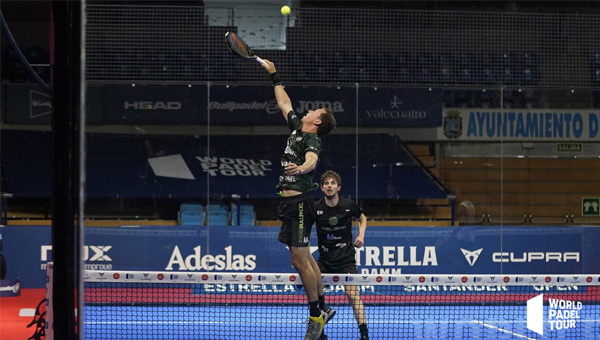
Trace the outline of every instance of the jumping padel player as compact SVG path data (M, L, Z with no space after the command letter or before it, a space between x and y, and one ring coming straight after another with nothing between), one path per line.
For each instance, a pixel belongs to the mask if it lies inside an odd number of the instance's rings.
M305 340L317 340L321 336L325 323L332 317L335 312L324 305L323 286L319 268L310 252L309 242L312 226L315 220L314 201L309 192L319 187L313 180L314 171L317 165L322 148L321 143L321 137L331 131L335 127L336 123L332 110L326 109L311 110L305 116L300 119L293 110L291 101L285 90L272 62L265 60L263 66L269 73L273 82L274 90L277 103L291 131L281 160L282 168L276 189L280 190L281 199L278 209L278 214L282 224L278 240L289 247L293 267L296 269L301 278L306 292L310 314Z

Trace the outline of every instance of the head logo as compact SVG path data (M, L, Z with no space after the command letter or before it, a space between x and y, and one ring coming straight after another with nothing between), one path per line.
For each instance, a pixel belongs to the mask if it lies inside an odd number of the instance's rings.
M474 251L470 251L463 248L460 248L461 251L465 257L465 258L471 267L474 266L474 265L482 251L483 251L483 248L478 249Z

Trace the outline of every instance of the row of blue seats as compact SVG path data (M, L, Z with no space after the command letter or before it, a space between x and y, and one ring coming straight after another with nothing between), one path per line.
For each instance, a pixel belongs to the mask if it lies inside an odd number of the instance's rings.
M277 61L288 81L304 82L309 81L321 82L332 81L340 83L390 83L455 84L472 85L476 84L537 85L540 79L539 62L535 54L505 54L501 55L483 54L413 54L386 52L366 53L358 52L292 51L265 51L263 56ZM166 77L183 77L192 80L233 81L244 81L248 71L240 72L240 66L245 62L237 58L227 51L207 51L200 53L188 50L136 50L93 52L88 55L89 77L99 79L151 79L158 75Z
M195 202L184 202L180 205L179 216L179 225L255 225L256 219L255 211L253 205L248 202L240 201L238 203L226 204L221 202L209 203L205 208L201 203Z

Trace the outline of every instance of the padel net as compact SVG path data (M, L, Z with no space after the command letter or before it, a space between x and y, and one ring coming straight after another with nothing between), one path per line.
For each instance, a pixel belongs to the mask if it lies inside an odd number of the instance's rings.
M365 308L371 339L403 339L432 338L438 339L515 338L538 339L543 331L543 339L589 339L600 333L600 275L465 275L457 274L435 275L365 275L357 274L339 275L323 274L326 302L337 311L336 317L326 325L325 332L330 339L351 339L359 337L353 310L345 293L345 286L356 285ZM306 299L299 276L295 273L161 272L126 271L88 271L85 275L85 339L297 339L304 335L306 324ZM577 318L557 319L558 306L567 306L565 301L570 301L569 306L577 306ZM541 308L531 306L530 300L536 298L541 302ZM534 328L541 319L541 328ZM561 317L568 315L561 311Z

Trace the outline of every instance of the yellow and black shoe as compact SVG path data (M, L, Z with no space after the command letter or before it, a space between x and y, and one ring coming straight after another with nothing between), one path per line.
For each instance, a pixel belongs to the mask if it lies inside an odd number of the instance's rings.
M324 326L324 322L323 315L318 316L320 317L314 317L310 316L309 318L307 331L304 340L319 340L319 339L322 334Z

